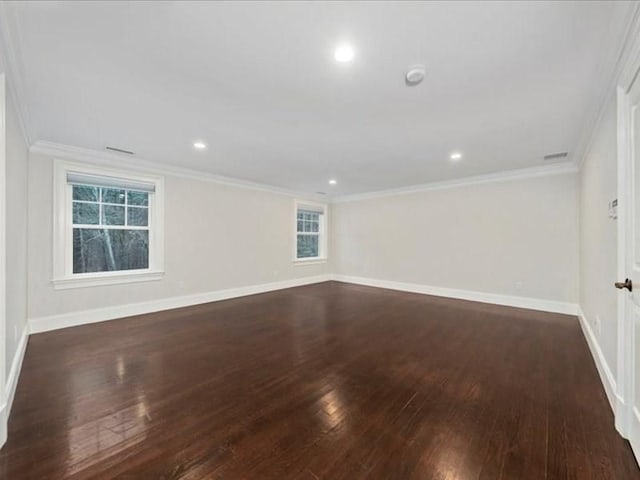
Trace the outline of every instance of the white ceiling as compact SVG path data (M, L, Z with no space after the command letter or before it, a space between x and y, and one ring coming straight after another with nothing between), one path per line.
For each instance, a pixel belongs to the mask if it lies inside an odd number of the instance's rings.
M5 18L21 88L23 113L30 141L45 140L100 150L109 145L129 150L144 159L299 191L325 191L338 195L368 192L514 169L543 165L544 154L578 150L586 128L593 120L616 61L615 53L630 4L603 2L420 3L166 2L17 2L4 4ZM406 69L417 62L427 65L426 80L412 89L403 83ZM354 61L349 65L335 63L332 52L340 41L348 41L357 49ZM463 152L463 160L453 164L447 159L454 149ZM208 143L207 151L194 151L191 143L200 139ZM329 178L337 178L338 186L328 186Z

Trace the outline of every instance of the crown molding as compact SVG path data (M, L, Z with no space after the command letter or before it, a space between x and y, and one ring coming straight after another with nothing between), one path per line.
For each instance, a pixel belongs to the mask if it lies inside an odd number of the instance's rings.
M574 159L579 170L583 166L585 159L593 144L598 128L601 124L609 101L615 94L619 81L624 75L628 65L629 58L640 51L640 2L629 2L621 15L626 21L611 51L609 56L616 59L613 63L613 69L605 88L598 97L597 101L583 128L581 136L574 153Z
M620 55L620 71L617 76L615 86L623 88L628 92L638 74L638 67L640 56L640 5L638 3L634 18L630 22L631 24L624 47Z
M62 159L71 160L98 165L172 176L214 183L234 187L266 192L327 203L328 199L326 197L249 181L214 174L202 171L180 167L143 159L134 155L125 157L121 154L113 153L39 140L34 143L29 149L31 154L40 154Z
M31 145L30 124L25 94L23 90L25 83L25 77L23 68L10 34L10 20L11 14L7 5L8 2L0 1L0 69L3 68L6 75L8 87L8 91L13 101L20 129L26 145Z
M388 196L478 184L570 173L579 171L572 161L537 167L506 171L489 174L437 182L433 182L394 189L342 196L332 198L229 177L221 176L202 171L184 168L147 160L134 156L125 157L119 154L39 140L30 147L30 152L34 154L41 154L57 158L144 172L160 174L210 182L235 187L268 192L324 203L339 203Z
M578 172L578 168L574 162L564 162L551 165L512 170L475 176L437 182L433 182L405 187L374 192L342 196L333 198L332 203L341 203L379 198L383 197L416 193L482 184L548 176L574 173Z

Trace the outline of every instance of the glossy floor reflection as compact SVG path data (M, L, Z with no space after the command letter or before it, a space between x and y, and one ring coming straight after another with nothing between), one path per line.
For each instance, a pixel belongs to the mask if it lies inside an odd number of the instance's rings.
M628 444L615 433L612 416L576 318L572 317L328 282L316 285L31 336L9 425L9 441L0 453L0 479L30 479L410 479L467 480L640 479L640 474Z

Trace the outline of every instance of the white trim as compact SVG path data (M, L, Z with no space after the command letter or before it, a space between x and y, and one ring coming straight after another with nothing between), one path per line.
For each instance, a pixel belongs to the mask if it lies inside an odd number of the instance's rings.
M0 448L3 446L7 439L7 429L8 417L6 413L6 409L7 405L6 402L0 405Z
M68 160L130 170L133 164L136 171L173 176L195 180L215 183L228 186L279 194L289 196L318 200L327 198L315 195L248 181L213 174L208 172L185 168L142 159L134 155L133 156L118 154L40 140L30 146L30 153L40 154Z
M76 163L55 159L53 181L53 283L55 289L63 289L156 280L161 279L164 268L164 177L137 172L130 169L116 169ZM149 241L151 246L149 253L149 268L144 270L108 272L85 274L74 274L72 264L73 254L71 208L71 187L66 180L69 172L78 172L91 175L111 177L152 184L155 186L155 192L149 195Z
M27 146L31 145L30 136L30 124L26 100L23 89L26 84L23 66L20 60L20 56L16 54L16 49L10 35L9 21L10 13L5 2L0 2L0 59L4 56L5 62L0 67L4 67L4 72L7 76L10 87L8 90L13 100L16 114L20 130Z
M26 321L16 350L14 355L9 373L7 378L6 385L7 399L6 404L7 408L6 411L7 417L9 417L13 403L23 362L26 351L28 341L29 333L28 323Z
M297 259L293 260L294 267L295 266L314 265L327 263L327 258L317 257L310 257L308 258Z
M579 170L573 162L564 162L550 165L505 171L475 176L409 186L399 188L359 194L341 196L333 198L332 203L340 203L372 199L376 198L452 188L497 182L508 181L557 175L575 173Z
M229 299L300 286L324 282L331 279L330 275L318 275L276 282L233 288L183 296L166 298L133 304L120 305L102 308L34 318L29 318L29 328L31 333L38 333L63 328L93 323L189 306Z
M634 452L637 452L640 445L640 412L635 406L632 410L633 419L630 421L630 425L628 438ZM640 464L640 459L636 458L636 459Z
M332 276L333 280L348 283L428 295L473 301L528 309L572 315L577 315L578 311L577 304L565 302L527 297L521 297L439 287L419 284L384 280L336 274Z
M5 389L6 369L6 318L6 211L6 109L6 78L4 73L0 73L0 448L6 442L7 424L8 415L6 409L6 393Z
M72 278L60 278L52 280L53 285L56 290L101 286L153 281L161 280L164 276L164 271L153 271L146 270L142 271L126 271L106 272L99 274L77 274Z
M617 404L623 400L617 394L617 389L616 380L603 353L598 341L585 314L579 306L578 309L578 317L582 331L586 340L595 363L600 379L605 391L609 403L614 414L617 410Z
M202 171L174 166L142 159L136 156L126 158L118 154L39 140L30 146L30 152L68 160L130 170L133 163L136 171L173 176L214 183L223 185L273 193L295 197L302 203L315 203L326 205L394 195L496 182L574 173L579 170L573 162L566 162L468 177L409 186L401 188L328 198L323 196L217 175Z

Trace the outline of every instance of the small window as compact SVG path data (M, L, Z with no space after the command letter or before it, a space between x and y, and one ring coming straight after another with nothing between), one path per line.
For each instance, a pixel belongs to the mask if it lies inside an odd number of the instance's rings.
M125 282L153 279L162 271L162 257L161 204L160 199L162 182L160 178L141 177L128 174L116 176L114 172L60 163L56 168L57 183L56 192L56 239L65 239L55 245L54 283L56 287L87 286L86 279L96 284L120 283L123 278Z
M322 205L296 203L296 260L300 261L309 260L320 260L326 258L326 207Z

